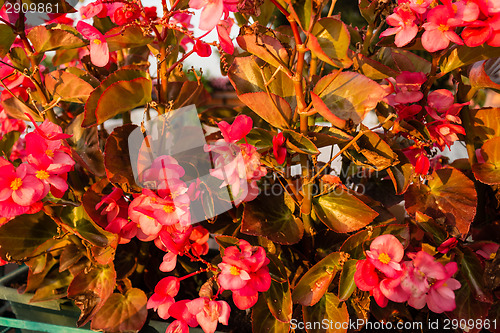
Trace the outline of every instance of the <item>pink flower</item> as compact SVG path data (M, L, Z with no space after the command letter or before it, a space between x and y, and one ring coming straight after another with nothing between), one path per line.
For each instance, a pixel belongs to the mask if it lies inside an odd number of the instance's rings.
M228 304L224 301L213 301L206 297L201 297L191 301L186 304L188 311L195 316L198 323L205 333L214 333L217 327L218 322L224 325L228 325L228 321L230 314L230 308Z
M423 94L420 90L422 84L426 82L427 78L425 73L419 72L414 72L402 71L400 75L397 76L395 81L396 91L396 95L394 96L394 100L396 103L405 104L417 102L423 98Z
M27 213L32 207L36 203L46 194L44 185L35 175L35 170L28 164L24 163L15 168L11 163L3 164L0 168L0 173L3 177L0 177L0 216L8 218Z
M440 313L449 311L453 311L456 307L455 300L455 295L453 291L459 289L461 286L460 282L451 277L458 271L457 263L451 262L444 267L445 271L445 276L431 286L426 299L428 308L432 311L436 313Z
M471 103L454 103L454 98L453 93L448 90L444 89L439 89L429 93L427 98L428 104L425 108L431 117L436 120L447 120L452 122L461 123L461 120L458 115L462 107Z
M234 50L234 46L230 36L231 27L233 26L234 22L232 18L225 18L224 20L220 20L217 25L216 27L219 40L219 42L223 51L229 54L233 54Z
M221 270L218 280L222 289L233 290L233 300L236 306L242 310L252 307L258 301L258 292L262 292L266 291L270 288L271 280L268 267L269 260L266 256L265 251L261 246L252 246L244 240L240 240L238 247L232 246L225 249L224 256L221 263L218 265Z
M491 46L495 47L500 46L500 14L496 14L484 20L477 20L469 23L462 32L462 36L466 45L470 47L474 47L479 46L485 43Z
M92 64L98 67L103 67L107 65L109 61L109 49L104 35L99 32L96 28L80 20L77 24L76 29L86 38L90 40L90 56Z
M227 11L236 12L237 8L238 1L226 0L189 0L189 7L196 9L202 9L200 21L199 29L203 30L208 31L212 30L217 24L223 14L229 12Z
M487 242L489 243L482 244L480 249L476 251L476 253L485 259L489 260L494 259L499 248L499 244L491 242Z
M429 7L434 1L435 0L410 0L409 2L409 6L413 12L420 14L425 14L427 11Z
M176 302L170 306L169 311L169 315L186 324L190 327L194 327L198 326L198 322L195 315L191 313L188 309L187 305L192 301L189 300L183 300Z
M425 31L422 36L422 44L425 49L430 52L434 52L445 49L449 44L450 41L459 45L463 45L463 42L453 29L455 25L453 13L448 7L440 5L442 6L437 6L429 11L427 15L427 22L423 24Z
M450 147L454 142L459 140L458 135L456 134L461 134L465 135L465 129L459 125L450 123L443 121L435 121L428 125L427 127L430 134L433 139L438 147L442 150L446 146Z
M176 264L177 260L177 255L172 252L169 251L164 255L163 260L159 267L160 271L165 272L170 272L175 269Z
M421 153L418 157L415 166L415 173L422 175L427 175L430 167L430 162L426 154L425 153Z
M149 299L147 303L147 309L153 308L158 314L162 319L168 319L170 316L169 311L170 307L175 303L174 297L177 295L180 286L179 281L176 277L170 276L159 281L155 288L154 293Z
M13 131L17 131L23 133L26 128L24 121L17 119L10 118L3 109L0 109L0 140L3 135Z
M388 234L379 236L373 240L370 246L370 250L366 251L367 259L378 269L391 278L397 277L402 269L400 263L404 255L404 249L402 245L396 237L390 234Z
M224 121L219 122L218 126L226 142L230 143L234 143L242 139L249 133L253 126L253 122L251 118L245 115L240 115L235 118L234 122L230 125Z
M376 302L380 307L384 307L388 305L388 300L382 293L380 289L380 280L375 267L369 260L359 260L356 264L356 270L354 276L354 280L357 287L361 290L365 291L369 291L374 298Z
M207 57L211 55L212 51L210 45L200 40L197 40L194 45L194 51L201 57Z
M287 151L285 145L285 139L282 132L281 132L274 136L272 140L273 146L273 152L275 157L278 164L283 164L286 158Z
M131 239L137 235L137 223L128 220L128 205L123 196L123 191L118 188L114 188L112 192L108 195L103 197L101 201L95 206L95 210L97 211L104 206L100 214L106 216L107 223L101 226L107 231L114 233L120 236L119 241L120 244L127 244Z
M380 34L380 37L384 37L392 35L395 35L395 42L396 46L401 47L405 46L413 40L417 34L418 30L418 26L416 24L416 17L407 5L403 5L396 8L393 14L389 15L386 20L388 24L395 28L389 28Z
M125 25L132 22L140 17L141 13L141 9L137 4L129 2L121 2L110 16L112 22L120 26Z
M164 333L189 333L189 328L187 324L183 321L179 320L175 320L168 326L166 332Z

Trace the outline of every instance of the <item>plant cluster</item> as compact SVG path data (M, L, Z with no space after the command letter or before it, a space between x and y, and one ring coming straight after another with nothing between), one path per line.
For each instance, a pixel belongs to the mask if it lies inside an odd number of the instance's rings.
M28 264L29 274L22 292L33 292L32 302L68 298L82 311L77 325L108 332L136 332L152 319L170 321L167 332L187 332L198 325L207 333L230 326L246 332L246 322L254 332L289 332L296 322L427 322L431 319L457 319L461 329L476 333L485 328L498 333L500 308L500 194L500 109L481 106L485 89L499 90L500 0L359 0L357 8L366 25L358 28L343 21L335 0L161 0L161 7L145 7L140 0L95 0L76 10L66 0L6 0L0 10L0 256L3 263ZM217 47L223 71L242 104L236 107L212 105L200 71L182 69L186 59L193 54L208 58ZM464 144L469 158L452 161L442 155L447 148ZM43 18L44 23L34 24L22 4ZM377 125L369 128L363 123L369 114L377 117ZM143 115L141 123L132 123L132 109ZM195 11L202 17L196 30L191 23ZM321 332L323 327L305 325L307 332ZM217 31L217 41L206 41L210 31ZM239 27L239 35L233 41L230 30ZM108 131L110 123L121 124Z

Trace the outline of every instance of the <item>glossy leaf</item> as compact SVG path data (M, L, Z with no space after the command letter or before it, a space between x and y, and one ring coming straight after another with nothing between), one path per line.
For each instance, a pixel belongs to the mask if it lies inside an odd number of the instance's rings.
M482 108L480 109L474 109L470 110L472 120L471 122L473 125L473 133L476 138L483 142L498 136L500 136L500 122L498 121L500 118L500 108Z
M60 272L57 270L52 270L45 278L42 284L38 286L33 296L30 300L31 303L36 302L40 302L52 300L56 299L60 299L67 296L67 290L73 278L69 271Z
M266 85L270 92L283 98L287 101L291 109L294 110L296 106L296 97L293 82L284 72L272 66L263 66L263 62L255 56L239 57L235 58L228 72L228 77L239 95L254 92L267 92Z
M491 185L500 183L500 137L495 137L485 142L481 148L480 152L485 161L484 163L477 163L472 166L472 170L476 178L483 183Z
M126 291L124 295L118 293L114 293L109 297L100 310L96 314L92 321L91 326L92 330L102 330L106 332L136 332L140 330L146 321L148 311L146 307L148 299L144 291L136 288L133 288Z
M249 93L238 95L239 99L268 123L274 126L282 129L289 128L293 113L291 108L285 99L277 95L264 92L256 92L254 93Z
M263 294L270 311L275 318L279 321L288 323L292 318L292 314L293 306L291 293L290 288L288 281L281 283L271 280L271 285L268 291Z
M286 144L287 148L299 153L316 155L319 154L319 151L312 141L306 137L302 134L291 130L283 130L283 134L286 139Z
M264 31L251 32L247 35L242 28L239 36L236 39L240 47L250 53L255 55L266 62L275 67L279 67L281 65L287 65L289 61L289 56L287 51L278 39L268 35L265 35L265 29L266 28L254 25L254 29L260 29Z
M95 265L89 270L84 270L75 276L68 289L68 297L74 300L76 305L80 308L81 314L77 323L78 327L85 325L102 307L106 301L111 295L115 287L116 277L116 273L112 265L99 266Z
M396 195L401 195L406 191L410 184L414 173L414 169L413 165L409 162L408 158L401 152L395 152L400 163L393 165L386 169L391 180L394 186Z
M41 212L34 214L26 214L18 216L0 227L0 253L3 258L9 257L15 260L21 260L26 257L30 256L44 243L53 239L53 237L58 235L57 228L57 224L47 215Z
M319 20L314 26L307 41L307 46L317 58L333 66L344 68L348 67L352 64L352 60L348 58L347 53L350 43L350 37L348 29L341 20L331 17L327 17Z
M132 124L128 124L123 126L116 128L107 139L105 149L105 159L106 173L109 180L117 185L125 191L129 193L133 191L138 192L142 189L136 184L133 172L129 155L128 138L131 132L135 130L137 126Z
M375 60L392 69L399 72L403 71L418 72L429 73L431 69L431 63L427 60L423 58L418 56L414 53L410 51L401 49L395 48L384 47L377 53L374 60Z
M313 199L313 205L316 214L321 221L333 231L341 233L345 233L358 230L369 224L379 214L362 202L362 201L346 191L342 188L338 191L334 191L326 195L320 196Z
M384 140L376 133L372 131L366 131L356 143L353 148L349 148L346 153L353 161L357 165L372 167L379 171L395 165L399 164L398 156ZM367 129L363 124L360 129L365 130Z
M500 89L500 82L498 79L499 75L500 63L500 58L496 58L494 59L490 59L485 61L481 61L473 64L469 72L469 83L473 88L478 89L487 88Z
M335 252L330 254L312 267L301 278L293 290L292 297L294 303L298 303L304 306L311 306L317 303L327 291L330 284L333 280L338 270L340 270L347 257L345 253L339 252Z
M224 250L228 247L233 246L237 246L239 243L239 239L235 237L225 235L221 235L219 236L215 236L216 241L219 246L220 253L222 258L224 255Z
M374 2L369 0L358 0L359 10L364 19L370 24L374 22L378 15L376 14L378 2Z
M0 58L1 58L5 57L8 53L16 37L16 36L10 27L4 24L0 24Z
M31 28L27 36L36 52L40 53L62 49L70 49L82 47L86 44L82 39L73 33L67 30L51 28L44 26L38 26Z
M484 275L484 269L478 257L475 252L468 248L462 248L459 257L460 272L465 278L475 299L480 302L493 303L493 299L490 291L486 288L485 284Z
M288 277L286 269L281 260L276 256L271 253L267 252L267 256L270 261L268 265L269 270L272 280L281 283L288 281Z
M398 224L390 224L392 225L374 227L368 230L363 230L349 237L341 246L340 250L349 254L352 259L362 259L364 248L364 244L370 242L375 238L381 235L386 234L391 234L397 237L402 243L405 248L409 244L410 236L410 230L408 225Z
M405 206L408 213L414 214L418 211L428 215L436 217L436 214L446 217L447 223L456 227L463 237L467 235L471 223L476 213L477 198L477 194L475 190L474 183L458 170L449 167L434 171L428 184L411 185L405 195Z
M278 321L272 314L269 310L263 296L261 295L258 301L252 309L252 333L288 333L290 329L290 324Z
M104 157L100 147L99 136L98 131L96 127L85 128L81 126L83 121L83 113L75 117L75 118L66 128L65 133L72 135L72 137L67 140L71 148L72 157L83 167L85 168L93 174L99 177L105 176Z
M0 154L9 159L10 157L13 146L14 146L19 138L21 133L17 131L12 131L7 133L5 133L2 138L1 136L0 143Z
M345 121L352 120L355 124L359 124L364 118L368 112L374 109L377 104L386 94L379 84L360 74L349 72L343 72L339 74L333 73L325 76L319 80L315 86L313 91L323 102L329 110L329 114L321 108L318 108L318 112L328 119L332 115Z
M121 27L116 27L112 29L105 34L110 35L116 35L105 39L111 52L119 50L126 48L133 48L143 46L148 44L152 42L153 38L149 35L145 35L142 29L137 26L133 25L125 28Z
M0 103L3 108L8 115L14 118L29 121L31 120L24 114L27 113L31 115L35 121L43 121L43 118L34 110L30 107L24 102L14 97L11 97L0 101Z
M356 266L357 260L350 259L344 263L340 277L339 284L339 288L338 297L340 302L346 301L350 297L357 287L354 281L354 274L356 270Z
M94 88L87 82L80 78L76 75L67 71L57 70L45 75L45 85L47 90L54 99L60 98L63 101L79 103L84 104L93 90Z
M283 196L275 196L260 195L256 199L245 204L241 227L241 232L245 234L256 236L262 236L274 242L282 244L293 244L299 242L303 235L303 225L301 220L295 217L285 204Z
M393 77L398 76L399 72L375 60L358 53L353 59L354 67L358 72L373 80L380 80L389 77Z
M335 294L327 292L315 306L303 306L302 309L306 331L309 333L334 333L347 332L349 317L346 304L344 303L340 304L339 298ZM323 323L324 319L328 324L326 329L322 324L320 329L314 326L315 323ZM310 327L307 327L309 323Z
M147 79L147 74L139 70L122 69L114 72L107 77L90 95L85 105L85 117L82 126L86 127L95 125L108 119L122 112L127 111L144 104L151 100L152 82ZM117 96L118 93L127 94L122 96ZM139 89L138 93L132 89ZM111 98L117 98L115 101Z
M469 47L465 45L457 46L451 49L441 58L440 65L441 72L446 73L453 71L453 70L482 60L486 60L491 58L500 57L500 49L496 47L492 47L485 44L478 47Z
M415 221L417 226L424 231L433 238L436 244L441 244L446 240L448 236L445 230L430 217L422 213L417 211L415 215Z
M272 141L273 136L269 131L259 128L253 128L245 138L240 141L240 143L245 143L245 140L251 145L255 146L258 150L263 149L268 149L272 147L273 146Z
M353 138L352 136L339 129L335 127L321 126L315 126L313 130L307 134L311 139L315 146L319 148L346 142L352 140Z

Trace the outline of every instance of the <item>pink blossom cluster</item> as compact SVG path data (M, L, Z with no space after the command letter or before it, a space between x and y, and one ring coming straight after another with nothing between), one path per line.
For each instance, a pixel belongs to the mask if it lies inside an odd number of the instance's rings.
M26 146L24 161L17 167L5 159L0 158L0 193L0 216L11 218L22 214L39 212L43 205L41 201L49 192L55 197L61 198L68 189L67 178L67 173L72 170L75 163L69 154L68 148L63 145L63 139L71 137L63 133L60 127L46 120L39 126L35 124L36 130L25 135Z
M382 32L381 37L395 35L395 43L397 47L402 47L410 43L417 35L419 30L423 29L421 40L422 45L428 52L434 52L442 50L448 47L450 42L459 45L465 44L471 47L479 46L485 43L495 47L500 46L500 6L497 1L485 0L461 0L457 1L447 0L441 0L439 5L436 0L399 0L393 14L387 17L387 23L392 27ZM462 28L461 37L456 33L457 28Z
M405 302L417 309L421 309L426 305L433 312L440 313L454 310L456 306L454 290L460 289L461 285L453 276L458 270L457 262L449 262L445 265L439 262L431 255L423 251L406 254L412 260L402 261L405 255L403 246L395 236L388 234L375 238L370 246L370 250L366 251L366 259L357 262L354 278L357 287L364 291L369 291L379 306L383 307L387 306L389 300L400 303Z
M399 119L405 120L418 118L426 127L434 143L439 149L443 150L446 146L450 147L455 141L459 140L458 134L465 135L465 131L461 124L459 113L462 107L468 103L461 104L455 102L454 96L451 91L444 89L440 89L432 91L425 96L421 91L422 85L426 82L427 78L425 74L421 72L412 72L404 71L395 78L390 78L386 79L389 84L385 86L387 94L385 101L396 110ZM426 175L429 172L430 162L424 149L417 145L405 150L406 155L415 167L415 173ZM427 103L423 108L422 103L425 99Z
M224 139L218 140L212 144L206 145L205 150L210 152L215 153L214 164L214 168L210 170L210 175L223 181L220 187L229 186L233 197L233 201L237 204L243 201L250 201L256 198L258 191L257 181L267 174L267 170L260 164L260 155L255 147L247 143L241 144L236 143L245 138L252 128L253 122L250 117L243 115L239 115L231 125L224 121L220 122L218 125Z

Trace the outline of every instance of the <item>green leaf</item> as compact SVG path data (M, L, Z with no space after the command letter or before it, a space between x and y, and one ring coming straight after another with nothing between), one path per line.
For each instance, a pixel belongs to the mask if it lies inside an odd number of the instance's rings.
M288 280L283 283L276 282L275 280L271 280L271 285L268 291L264 292L263 294L270 311L272 314L278 321L287 323L291 321L292 318L293 306L289 283Z
M269 310L263 295L260 295L259 299L252 309L252 333L288 333L290 329L290 324L278 321L272 314Z
M12 149L15 144L19 138L21 133L17 131L12 131L3 135L3 136L0 141L0 153L8 159L10 157Z
M328 194L313 199L313 204L314 210L319 219L328 227L335 232L344 233L355 231L360 229L372 222L375 217L379 214L353 195L349 193L340 187L340 191L335 191Z
M386 94L379 84L360 74L349 72L343 72L339 74L333 73L325 76L318 81L313 91L322 101L328 109L328 111L313 101L313 105L322 116L328 119L332 116L346 121L351 119L355 124L359 124L365 117L368 112L374 109L377 104Z
M469 83L472 87L476 89L491 88L499 90L500 88L500 81L498 80L499 72L500 58L496 58L474 63L469 71Z
M77 207L67 206L64 207L56 206L47 209L48 214L55 220L59 221L72 230L77 235L95 245L101 247L105 247L111 244L117 236L114 234L104 230L92 221L85 211L83 205Z
M271 148L273 145L272 140L273 136L269 131L259 128L253 128L245 138L243 139L238 143L245 143L245 140L251 145L256 147L258 150L262 150Z
M23 102L17 98L13 97L10 97L0 102L0 103L3 108L8 115L14 118L29 121L31 120L24 114L27 113L31 115L35 121L43 121L43 119L38 113L26 104L26 102Z
M100 146L97 127L85 128L81 126L82 124L84 115L81 113L76 117L66 129L64 132L73 136L67 140L72 150L72 157L82 166L98 177L105 177L104 158Z
M470 225L476 213L477 198L477 194L475 190L474 183L461 172L451 167L447 167L433 172L427 185L423 184L412 184L405 194L405 208L409 214L414 214L418 211L435 218L442 216L446 218L446 222L456 227L464 238L468 233Z
M148 35L144 35L143 30L137 26L133 25L125 28L121 27L116 27L112 29L105 34L110 35L116 35L105 39L111 52L119 50L126 48L133 48L143 46L153 42L154 38Z
M255 92L267 92L266 85L270 92L283 98L287 101L293 111L296 106L296 97L293 82L284 72L264 63L263 61L254 56L247 57L239 57L235 58L228 72L228 76L238 95Z
M406 191L410 184L414 173L414 169L413 165L409 162L408 158L401 152L396 151L397 159L401 162L397 165L393 165L386 169L395 189L396 195L401 195Z
M319 20L314 26L307 41L307 46L317 58L333 66L344 68L348 67L352 64L352 60L348 57L347 53L349 49L350 41L350 35L348 30L344 23L340 20L332 17L327 17Z
M399 72L375 60L358 53L353 59L354 64L354 68L360 73L364 75L373 80L380 80L389 77L396 77L399 73Z
M500 137L496 137L489 140L484 143L481 149L481 154L485 161L484 163L477 163L472 166L472 170L476 178L480 181L486 184L492 185L500 183Z
M378 16L376 12L377 12L378 2L374 2L369 0L358 0L359 6L359 10L364 19L369 23L373 23Z
M376 60L384 65L389 67L394 70L399 72L404 71L418 72L429 73L431 69L431 63L425 59L407 50L399 49L395 48L383 47L377 54L374 60Z
M451 49L441 58L440 65L441 72L446 73L450 72L457 68L469 65L482 60L486 60L491 58L500 57L500 49L496 47L492 47L485 44L477 47L469 47L465 45L457 46Z
M131 132L137 128L137 125L127 124L126 125L116 128L111 134L106 141L105 150L105 160L106 172L108 179L126 192L130 193L134 191L139 192L143 189L136 184L129 154L128 138Z
M335 252L330 254L312 267L301 278L293 290L292 297L294 303L298 303L304 306L311 306L317 303L324 295L335 276L337 271L341 269L343 264L348 258L344 252Z
M239 99L263 119L271 125L282 129L289 128L291 120L292 120L293 112L289 105L285 99L277 95L264 92L256 92L254 93L249 93L238 95Z
M483 324L488 316L488 311L491 306L491 304L480 302L476 300L467 282L458 274L457 279L461 285L459 289L454 291L455 295L456 310L446 313L452 319L457 319L459 323L462 319L468 322L468 320L480 320ZM469 330L470 333L478 333L482 330L479 326Z
M415 215L415 224L434 239L436 245L444 242L448 237L446 231L430 217L422 213L417 211Z
M338 293L339 297L339 301L343 302L347 300L352 294L356 289L357 287L354 281L354 274L356 270L356 266L357 260L350 259L344 263L340 277L339 284L339 291Z
M299 153L306 154L316 155L320 153L319 151L312 141L306 137L302 134L291 130L283 130L283 134L286 139L286 144L287 148Z
M347 328L349 323L349 316L346 304L344 303L340 304L339 298L335 294L327 292L315 306L303 306L302 309L306 331L309 333L334 333L347 332ZM323 324L319 329L315 323L323 323L324 319L328 324L326 329Z
M58 235L57 228L57 224L47 215L42 212L34 214L24 214L17 217L0 227L0 255L4 258L8 257L17 260L21 260L33 254L45 242L53 240L53 237Z
M500 119L500 108L483 108L479 109L474 109L470 110L471 118L471 122L473 125L473 133L474 137L482 142L491 139L495 137L500 136L500 122L497 120Z
M114 293L109 297L100 310L96 314L92 321L91 326L91 330L102 330L106 332L136 332L140 330L146 321L148 312L146 307L148 299L144 291L136 288L133 288L126 291L124 295L118 293Z
M9 26L5 25L6 24L1 24L0 27L0 58L1 58L5 57L8 53L16 37L16 35Z
M68 287L73 279L73 275L68 271L60 272L57 270L51 270L44 279L43 283L38 286L33 297L30 299L30 303L47 301L56 299L60 299L67 296L67 291Z
M258 25L253 25L255 32L253 31L248 34L242 29L240 30L240 34L236 39L240 47L250 53L255 55L269 64L275 67L279 67L282 65L286 66L289 61L289 56L286 49L279 40L271 36L265 34L266 32L266 28Z
M363 230L349 237L341 246L340 251L347 252L352 259L362 259L364 250L363 245L369 242L375 238L381 235L386 234L391 234L397 237L402 243L405 248L409 244L410 236L410 230L408 225L391 224L386 226L378 226L368 230Z
M245 204L241 227L241 232L245 234L256 236L262 236L274 242L281 244L293 244L299 242L303 235L303 225L301 220L295 217L285 204L283 195L279 196L275 196L259 195L256 199Z
M372 131L367 131L357 141L352 148L347 149L346 155L350 157L356 165L371 167L378 171L386 169L399 163L398 156L384 140L376 133ZM366 126L361 125L361 130L366 130Z
M462 247L459 256L460 273L465 277L474 296L475 300L480 302L493 303L493 299L490 291L486 288L485 284L484 273L484 269L482 264L475 252L468 248Z
M115 287L116 279L116 274L113 265L93 265L90 270L84 270L75 276L68 288L68 297L74 300L76 305L81 309L81 315L77 322L78 327L85 325L102 308L106 301L111 295Z
M204 88L203 84L193 81L186 81L182 82L169 82L168 99L172 104L172 108L176 109L193 104L199 105L203 100L201 97L203 96L203 92L207 92Z
M272 280L277 281L275 282L283 283L288 281L288 278L287 271L281 260L276 256L271 253L267 253L267 256L270 261L268 265L269 270Z
M216 241L219 246L221 257L225 256L224 255L224 251L227 247L234 246L238 246L239 242L239 239L235 237L223 235L219 236L215 236Z
M34 26L29 32L27 36L32 44L35 51L39 53L43 53L47 51L52 51L62 49L72 49L82 47L86 45L84 41L73 33L69 31L61 29L49 28L45 26Z
M316 147L320 148L322 147L329 146L341 143L344 143L353 139L352 136L339 129L335 127L331 127L315 126L312 132L309 132L308 135L311 139Z
M63 101L79 103L84 104L87 100L90 94L95 89L89 83L78 77L78 76L67 71L57 70L45 75L45 84L48 91L55 99L59 98Z
M13 67L14 67L22 72L24 72L25 69L29 69L31 66L30 59L28 58L26 53L22 47L12 47L9 52L8 56L12 63Z
M145 72L138 70L121 69L114 72L107 77L90 95L85 105L85 118L82 126L87 127L95 125L100 121L104 121L122 112L127 111L146 103L151 100L152 82L148 80ZM141 89L137 92L128 89L136 89ZM124 93L128 96L122 96L118 93ZM117 98L115 101L111 98Z
M293 7L299 19L299 24L303 31L308 31L310 26L311 19L313 16L313 1L311 0L296 0L292 2ZM317 7L320 3L314 3ZM322 6L320 9L321 10Z

